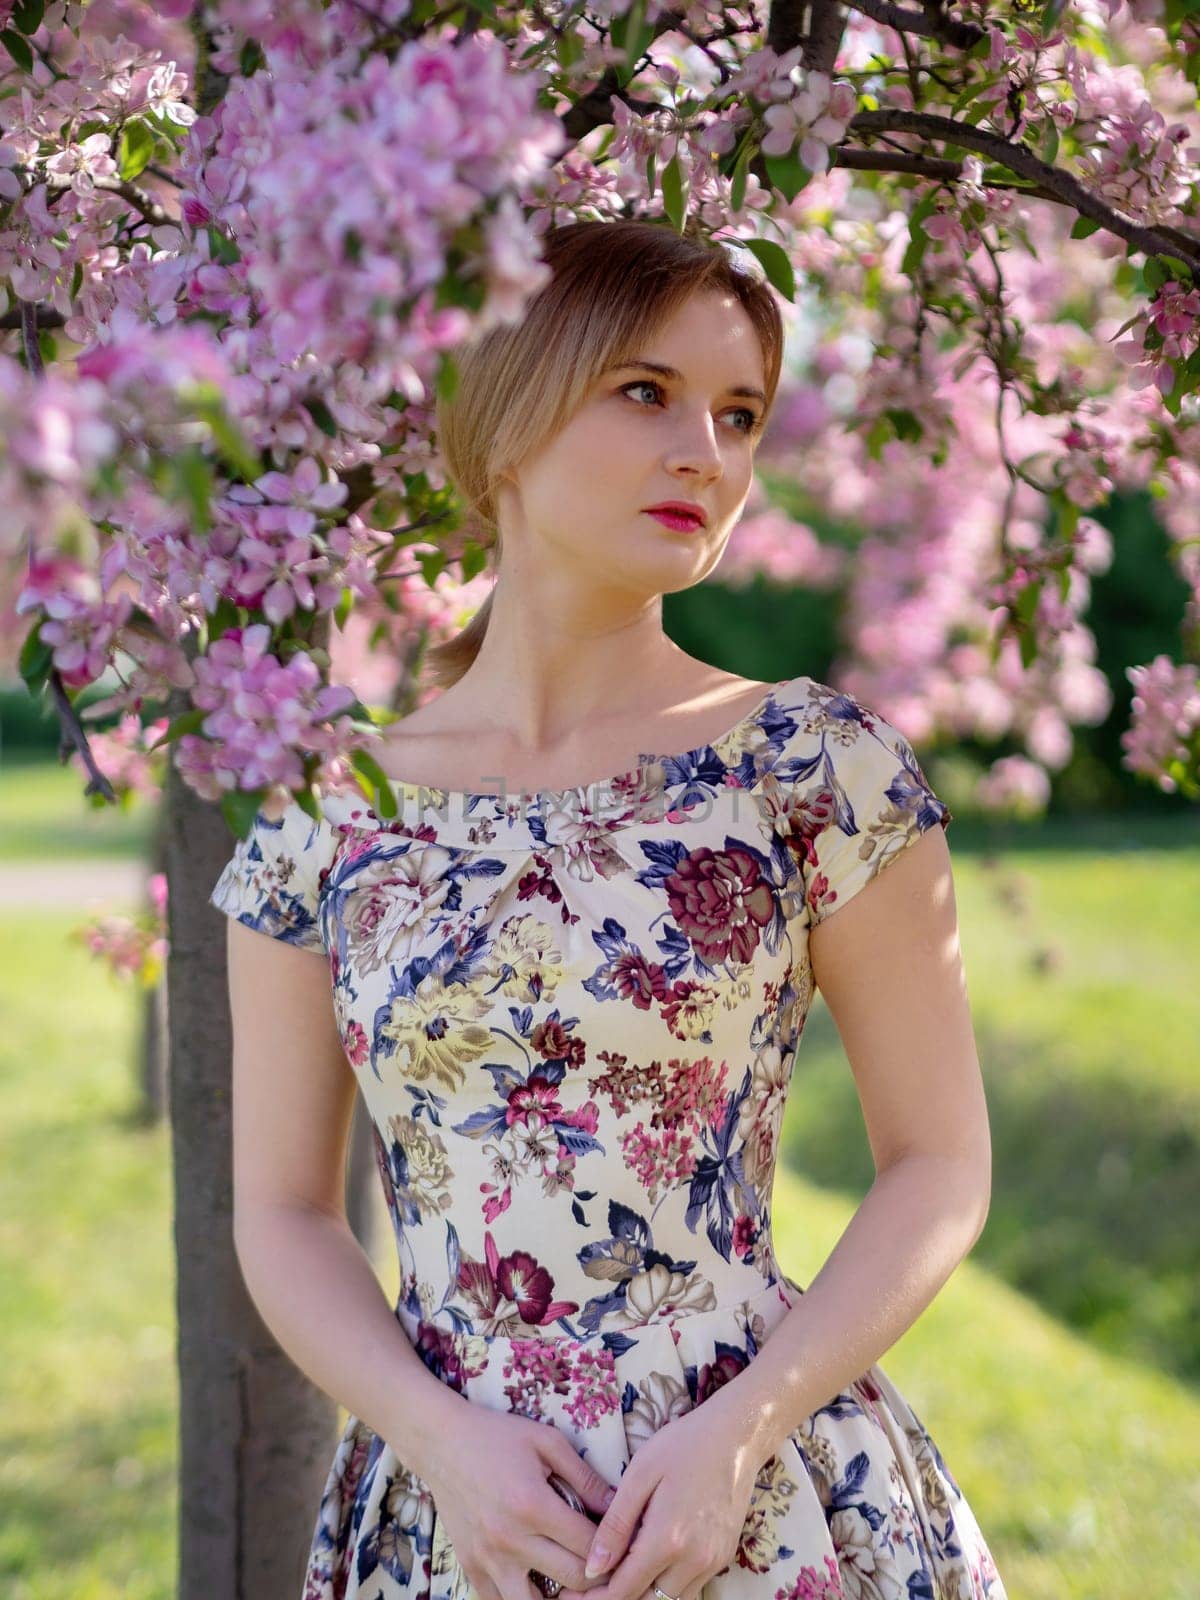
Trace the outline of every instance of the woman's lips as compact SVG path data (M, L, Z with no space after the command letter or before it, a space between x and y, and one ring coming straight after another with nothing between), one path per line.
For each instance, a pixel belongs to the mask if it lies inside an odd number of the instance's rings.
M699 520L689 515L666 511L654 510L646 513L673 530L685 532L698 531L702 526Z

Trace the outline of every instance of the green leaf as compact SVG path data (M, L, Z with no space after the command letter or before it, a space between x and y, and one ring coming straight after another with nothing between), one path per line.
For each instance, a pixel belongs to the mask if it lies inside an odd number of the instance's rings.
M683 234L686 212L687 187L684 182L682 165L677 154L672 156L662 174L662 186L664 206L668 217L677 233Z
M1057 533L1059 538L1066 540L1073 538L1078 525L1080 514L1080 508L1077 502L1067 499L1064 494L1058 506Z
M1039 601L1043 585L1043 579L1039 577L1026 585L1016 596L1014 607L1015 614L1022 622L1029 623L1033 617Z
M330 437L336 437L338 432L338 426L327 404L316 396L311 396L302 402L309 413L315 425L325 434Z
M655 149L651 149L648 154L646 162L646 182L648 198L653 198L656 190L657 157Z
M43 619L39 616L34 622L23 644L19 659L19 673L32 694L36 693L44 684L49 674L53 656L52 647L41 640L40 629Z
M776 242L764 239L750 239L743 242L757 258L772 286L790 302L795 301L795 281L793 267L787 252Z
M44 0L16 0L12 12L12 24L22 33L28 36L34 34L42 22L45 10Z
M1193 275L1194 269L1178 257L1167 255L1162 255L1158 258L1165 264L1173 278L1187 286Z
M986 88L990 87L995 81L994 77L986 76L969 85L954 99L950 108L950 116L955 117L977 96Z
M200 733L204 721L209 713L201 708L192 708L173 719L167 728L153 744L147 746L147 751L154 751L176 741L185 734Z
M462 582L468 582L486 567L487 560L487 550L475 540L466 539L460 563Z
M924 436L924 429L916 414L905 408L887 408L885 414L893 425L897 439L907 443L916 443Z
M212 527L211 499L215 483L213 464L194 446L157 463L155 475L158 485L171 500L187 506L199 531L206 532Z
M610 29L610 40L624 54L624 65L617 68L618 87L624 88L635 74L639 63L655 33L654 27L645 23L646 0L634 0L627 13L613 20Z
M396 798L391 780L369 752L359 749L351 753L351 764L371 783L374 794L374 806L377 814L385 819L395 817L398 813Z
M310 787L307 786L293 796L296 805L315 821L320 821L322 814L318 799Z
M745 137L733 171L730 192L730 207L733 212L739 212L744 205L749 166L757 147L750 138Z
M901 272L910 277L918 270L929 245L929 236L922 225L925 216L929 212L922 212L919 207L909 219L910 239L901 263Z
M812 178L812 174L801 162L797 152L793 150L784 156L765 156L764 159L771 185L790 203Z
M146 168L154 154L155 140L152 130L141 120L135 120L127 123L122 131L118 146L118 167L121 180L132 180L139 176Z
M13 29L0 30L0 40L16 64L26 73L31 73L33 68L33 56L31 48L24 36Z
M1049 165L1054 163L1058 155L1060 144L1059 130L1052 117L1046 124L1039 153L1042 161Z
M213 225L209 224L206 228L211 259L219 265L227 266L237 264L241 258L240 251L235 242Z
M201 383L181 386L180 396L199 419L203 420L208 426L218 455L224 464L247 481L257 478L263 470L260 459L253 451L226 412L220 391L213 384Z
M449 351L442 351L435 381L436 398L447 404L453 401L458 391L459 377L458 365Z
M248 835L266 796L266 790L262 788L255 790L237 790L227 791L222 795L219 803L221 811L231 831L239 838L244 838Z
M334 620L336 625L339 629L343 629L353 607L353 590L348 586L343 586L334 613Z
M447 558L445 552L439 548L431 551L415 552L417 563L421 568L423 579L430 588L434 586L437 578L445 568L447 564Z
M1081 216L1074 222L1070 231L1070 237L1080 239L1088 237L1099 229L1100 224L1088 218Z
M370 527L378 531L387 532L394 528L404 519L408 502L401 494L385 490L376 496L365 510L364 519ZM413 539L427 537L425 530L421 530Z
M555 53L559 66L564 72L569 71L582 56L584 47L582 38L576 29L568 27L560 29L556 44Z

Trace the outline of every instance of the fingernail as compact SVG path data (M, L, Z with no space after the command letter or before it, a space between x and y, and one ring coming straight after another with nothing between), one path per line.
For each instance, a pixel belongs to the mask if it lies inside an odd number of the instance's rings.
M596 1546L590 1552L585 1567L585 1576L590 1579L598 1575L606 1567L609 1557L609 1553L603 1546Z
M603 1501L603 1504L606 1511L611 1505L616 1496L616 1488L611 1486L606 1490Z

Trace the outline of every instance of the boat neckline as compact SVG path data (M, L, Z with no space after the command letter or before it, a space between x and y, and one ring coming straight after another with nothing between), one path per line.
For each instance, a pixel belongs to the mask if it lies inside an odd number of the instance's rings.
M492 790L479 791L447 787L439 784L384 774L390 789L443 795L448 798L481 799L512 802L516 797L532 800L568 796L625 782L655 764L677 770L688 767L695 755L724 744L761 717L781 690L806 680L802 674L772 684L756 703L729 727L714 737L686 750L669 754L651 751L639 752L637 765L618 772L555 788Z

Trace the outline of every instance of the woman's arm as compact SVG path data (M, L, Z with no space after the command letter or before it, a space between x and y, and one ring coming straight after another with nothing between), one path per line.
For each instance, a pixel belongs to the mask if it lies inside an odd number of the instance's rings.
M820 1271L751 1364L712 1399L734 1410L740 1436L760 1439L765 1460L804 1419L880 1359L927 1307L982 1232L990 1202L991 1162L989 1125L961 955L950 857L943 830L935 827L897 856L869 887L811 930L809 948L815 979L837 1025L856 1082L877 1177Z
M327 958L229 921L228 965L233 1034L233 1126L234 1244L248 1293L280 1346L311 1380L387 1441L405 1465L426 1481L442 1472L441 1448L454 1437L458 1413L468 1402L428 1370L394 1316L369 1259L349 1227L344 1206L345 1158L356 1084L337 1032Z

